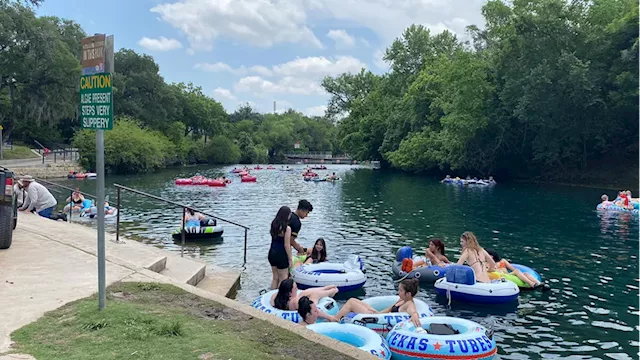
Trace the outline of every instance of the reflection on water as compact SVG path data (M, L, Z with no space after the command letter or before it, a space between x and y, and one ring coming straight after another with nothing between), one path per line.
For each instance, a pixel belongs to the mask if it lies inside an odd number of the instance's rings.
M294 209L299 199L307 198L315 209L303 223L300 239L304 246L311 246L317 237L326 238L330 260L344 261L349 254L358 253L366 263L368 280L360 297L390 294L396 291L390 267L399 246L410 245L422 253L430 237L439 237L446 243L448 257L453 260L459 253L459 235L466 230L475 231L483 246L497 249L507 259L536 268L552 287L551 292L522 292L517 307L501 308L454 304L450 307L435 295L432 286L424 286L418 295L432 306L437 314L464 317L481 323L495 330L501 359L534 359L545 357L572 359L638 358L638 217L630 214L598 213L594 209L602 190L554 186L499 184L494 188L464 188L442 184L424 177L339 166L329 167L329 172L336 171L343 180L335 183L302 182L300 165L294 172L260 170L254 172L258 177L258 183L241 183L233 174L234 183L225 188L216 188L173 185L174 178L192 176L197 172L207 176L220 176L232 168L181 168L148 175L108 178L107 182L111 203L115 204L115 190L109 185L115 182L205 210L250 227L247 264L242 266L244 230L225 224L224 242L188 244L186 254L215 264L243 270L242 287L237 299L248 304L270 283L270 272L266 254L270 243L269 224L279 207L286 204ZM171 240L170 232L180 225L180 210L134 195L127 195L122 201L122 228L127 235L178 253L181 248ZM80 184L84 191L94 192L95 182L68 180L67 184Z

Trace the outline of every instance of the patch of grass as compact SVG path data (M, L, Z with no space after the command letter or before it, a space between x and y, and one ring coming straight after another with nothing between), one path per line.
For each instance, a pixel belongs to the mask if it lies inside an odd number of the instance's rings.
M41 158L32 152L29 147L21 145L17 145L13 144L13 149L9 148L3 148L3 158L6 160L18 159L22 159Z
M151 283L117 283L107 289L108 301L106 310L98 311L96 296L79 300L48 313L37 321L15 331L11 336L16 343L13 352L30 354L40 360L55 359L169 359L173 360L190 359L215 359L260 360L281 359L302 360L306 359L321 360L348 359L343 355L328 348L321 348L317 345L288 331L234 310L217 303L197 296L170 285Z

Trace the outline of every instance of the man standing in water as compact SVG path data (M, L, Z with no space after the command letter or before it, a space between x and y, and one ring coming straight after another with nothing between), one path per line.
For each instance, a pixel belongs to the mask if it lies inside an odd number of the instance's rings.
M297 242L297 238L301 229L301 221L299 220L306 218L313 209L313 207L309 201L302 199L304 200L300 200L297 208L295 212L291 213L291 216L289 220L289 225L291 228L291 246L297 250L299 255L305 253L306 253L306 248L304 248Z

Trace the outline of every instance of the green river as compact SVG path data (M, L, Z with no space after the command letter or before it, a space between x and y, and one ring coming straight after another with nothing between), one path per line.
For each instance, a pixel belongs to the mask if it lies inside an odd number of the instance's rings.
M475 232L482 246L494 248L511 261L535 268L552 287L550 292L522 292L517 308L492 308L452 304L438 298L432 286L423 286L418 296L431 305L436 314L468 318L495 330L501 359L637 359L639 342L638 216L627 214L600 214L594 209L602 192L614 198L616 192L587 188L501 183L492 188L463 188L441 184L434 178L329 164L329 172L335 171L343 180L335 183L304 182L301 176L303 165L290 172L268 170L252 171L258 178L257 183L241 183L237 177L227 173L234 167L185 167L152 174L108 177L106 183L111 204L115 206L116 192L112 184L117 183L199 208L249 227L247 264L243 265L244 230L225 223L224 241L186 246L185 254L217 265L242 270L242 281L237 300L250 304L270 283L271 272L266 258L270 243L269 224L280 206L286 205L294 209L299 199L308 199L314 206L313 212L303 223L300 238L303 246L311 246L317 237L326 239L330 259L341 262L350 254L359 254L365 261L368 279L363 291L354 295L360 297L395 294L397 288L392 280L391 264L399 247L409 245L422 252L431 237L442 237L447 247L447 256L453 260L459 256L459 235L466 230ZM179 253L181 248L171 240L170 232L181 224L181 210L141 196L123 193L121 216L123 235ZM208 177L226 174L235 181L225 188L217 188L173 185L176 178L194 176L197 172ZM95 180L63 180L63 184L95 194ZM115 231L115 220L109 219L106 229ZM69 194L55 193L61 199Z

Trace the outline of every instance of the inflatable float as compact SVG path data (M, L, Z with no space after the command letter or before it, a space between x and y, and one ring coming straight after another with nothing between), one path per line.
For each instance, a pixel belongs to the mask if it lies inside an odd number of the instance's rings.
M497 346L491 331L479 324L469 320L440 316L420 318L421 328L417 328L411 321L404 321L396 325L387 336L387 342L395 360L433 359L442 360L492 359L497 352Z
M372 330L358 325L325 322L305 326L309 329L320 334L331 338L351 345L361 350L369 353L382 359L389 360L391 357L391 353L385 339L379 336Z
M193 179L189 178L178 178L180 179L176 179L175 182L176 185L192 185L193 183Z
M83 209L83 210L80 215L82 217L88 217L92 219L97 217L98 213L97 212L97 207L95 206L91 206L91 207L87 209ZM108 206L110 207L105 207L105 213L104 218L107 219L116 217L118 213L118 209ZM113 209L113 212L110 214L107 213L107 210L110 210Z
M246 175L241 177L241 182L256 182L257 180L258 179L254 176Z
M634 204L634 209L628 209L615 205L610 205L606 206L606 207L601 204L598 204L596 208L597 210L602 211L615 211L626 212L631 213L637 215L640 213L640 211Z
M336 285L340 292L345 292L359 289L366 283L366 276L363 271L364 265L359 256L355 255L351 255L348 260L341 264L337 263L324 262L315 264L311 264L301 265L293 270L292 277L300 289L304 289L312 287L322 287L328 285Z
M185 240L204 239L210 239L219 237L223 235L224 230L222 225L215 225L211 226L205 226L185 227ZM173 239L177 240L181 240L181 228L177 228L172 234Z
M419 260L428 261L424 256L414 255L411 246L403 246L397 252L396 259L392 265L392 272L397 279L401 277L410 279L414 278L418 279L421 283L433 283L437 280L445 276L448 266L443 267L432 265L425 266L417 268L409 273L403 272L402 269L402 261L406 258L410 258L414 261Z
M342 321L348 323L358 324L380 333L384 333L390 330L396 324L410 318L410 314L404 312L369 314L360 314L351 312L346 315ZM362 300L378 311L382 311L396 304L400 300L399 296L377 296ZM427 303L421 300L414 298L416 309L420 317L429 317L433 316L433 312Z
M208 186L213 187L226 187L227 183L221 180L215 179L210 179L208 182Z
M503 279L494 281L487 283L476 282L475 274L472 268L468 266L458 265L452 265L447 268L446 276L436 281L434 285L438 294L446 296L450 300L464 302L490 304L503 304L517 301L520 291L517 285L510 281Z
M529 285L523 281L516 275L510 272L506 274L499 272L489 272L490 278L496 278L501 277L515 284L522 289L533 289ZM542 278L536 271L529 267L523 265L515 264L510 264L520 271L525 274L529 274L533 276L533 277L540 282L542 282Z
M297 311L287 311L278 309L271 305L271 299L273 295L277 293L278 290L271 290L260 296L253 302L252 307L256 308L264 312L273 314L287 320L289 320L295 323L299 323L303 320ZM327 297L322 297L316 305L319 311L323 311L327 314L334 316L339 312L339 306L333 298ZM318 321L323 321L325 320L319 317ZM303 291L298 290L298 294Z

